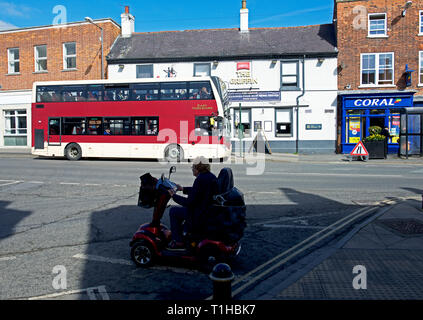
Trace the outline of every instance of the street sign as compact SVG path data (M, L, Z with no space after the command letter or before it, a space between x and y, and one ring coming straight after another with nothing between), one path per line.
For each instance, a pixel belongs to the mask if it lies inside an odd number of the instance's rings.
M363 142L361 140L354 148L350 154L352 156L369 156L367 149L364 146Z

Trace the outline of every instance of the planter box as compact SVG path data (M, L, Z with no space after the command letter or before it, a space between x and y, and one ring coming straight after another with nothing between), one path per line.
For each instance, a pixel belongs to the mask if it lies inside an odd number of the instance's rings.
M369 159L384 159L386 158L385 141L367 141L369 142L364 142L364 145L367 150L369 154Z

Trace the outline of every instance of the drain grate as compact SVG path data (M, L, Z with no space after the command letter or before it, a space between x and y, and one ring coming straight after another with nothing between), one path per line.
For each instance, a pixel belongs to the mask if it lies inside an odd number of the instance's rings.
M383 220L379 220L378 222L384 226L385 226L404 235L423 235L423 222L415 219L385 219Z

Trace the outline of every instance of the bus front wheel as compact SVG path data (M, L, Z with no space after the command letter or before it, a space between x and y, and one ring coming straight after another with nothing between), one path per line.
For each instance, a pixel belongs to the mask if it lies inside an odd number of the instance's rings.
M68 160L73 161L77 161L81 159L82 155L82 151L80 146L76 143L70 143L65 149L65 155Z
M165 160L172 163L178 162L182 162L184 158L184 153L182 148L178 145L171 145L167 147L165 151Z

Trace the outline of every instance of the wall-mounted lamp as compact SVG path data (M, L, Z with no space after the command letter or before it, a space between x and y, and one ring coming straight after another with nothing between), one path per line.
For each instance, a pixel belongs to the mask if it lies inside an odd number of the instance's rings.
M406 3L403 11L402 12L402 17L405 17L406 15L407 10L412 6L412 1L407 1L407 3Z
M216 60L214 61L213 62L213 67L215 67L215 69L218 65L220 63Z
M277 60L274 59L274 61L273 59L271 63L274 65L277 63Z
M318 61L319 65L324 64L322 63L326 60L323 58L318 58Z
M120 69L124 69L125 67L125 65L121 64L119 66Z

